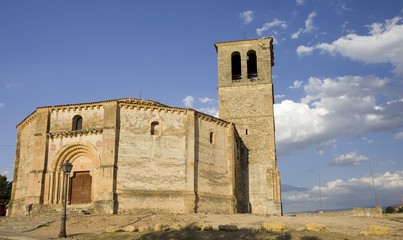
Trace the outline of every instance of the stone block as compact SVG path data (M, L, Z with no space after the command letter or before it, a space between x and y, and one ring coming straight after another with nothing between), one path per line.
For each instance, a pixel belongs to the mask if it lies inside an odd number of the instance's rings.
M235 225L219 225L218 228L220 231L237 231L238 229L239 228Z
M281 222L272 222L268 223L263 223L262 226L266 231L273 232L283 232L287 230L287 225L285 223Z
M122 229L118 227L114 226L109 226L106 228L106 232L109 233L113 233L122 231Z
M173 231L181 231L187 228L179 224L174 224L176 225L173 225L169 228Z
M362 231L360 234L360 235L367 236L388 236L391 230L391 228L390 227L386 227L377 225L370 225L366 231Z
M202 224L198 222L194 222L190 224L186 227L186 230L191 231L200 231L202 228Z
M134 226L130 225L128 226L123 230L126 232L133 232L138 231L138 228Z
M154 226L154 231L157 232L164 231L168 231L170 229L168 225L164 225L164 224L159 223Z
M151 232L153 229L148 226L141 226L138 228L138 232L143 233L147 232Z
M321 232L329 232L329 230L326 225L315 223L310 223L305 225L305 229L306 231Z
M209 225L211 224L205 224L207 225L203 225L201 229L203 231L212 231L213 230L213 226Z

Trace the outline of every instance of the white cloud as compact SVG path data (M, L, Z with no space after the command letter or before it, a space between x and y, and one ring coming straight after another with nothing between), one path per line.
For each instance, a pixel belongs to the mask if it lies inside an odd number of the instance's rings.
M293 86L289 86L289 88L294 89L300 88L302 85L302 81L296 80L293 82Z
M403 132L398 132L400 133L396 133L394 137L396 139L403 140Z
M202 103L213 103L214 101L215 100L207 97L203 97L205 98L199 98L199 101Z
M4 103L0 102L0 107L4 107Z
M275 99L283 98L286 96L284 95L278 95L280 94L274 96Z
M388 79L383 79L372 76L361 77L359 76L344 76L333 79L329 78L322 79L311 77L308 82L304 87L305 97L300 102L296 102L289 100L284 100L280 103L274 105L277 149L279 155L286 154L297 149L302 149L310 146L319 144L336 138L340 136L355 137L371 132L383 130L390 130L403 127L403 99L392 100L385 103L378 102L376 96L385 96L389 98L395 98L395 95L399 95L399 91L395 85L393 90Z
M343 155L336 156L333 160L330 165L337 166L356 166L360 165L363 161L367 161L369 158L363 155L357 155L356 152L353 152Z
M329 182L321 187L322 200L325 210L327 205L336 208L347 208L371 206L375 205L375 200L371 176L366 176L368 177L354 178L346 180L337 179ZM384 205L388 204L388 202L394 202L393 200L385 198L387 196L393 196L401 190L401 186L403 186L403 171L397 171L394 173L386 172L381 175L374 175L374 181L378 199L380 200L379 204ZM319 209L319 186L312 187L312 189L295 194L283 193L283 206L287 206L286 212L294 211L304 206L303 209L308 210L315 210Z
M363 137L362 140L368 142L366 143L371 143L375 140L372 139L369 139L365 137Z
M189 108L193 107L194 98L192 96L188 96L186 97L182 100L185 106Z
M193 96L187 96L182 100L185 106L189 108L192 108L200 112L213 116L218 118L218 108L217 106L218 102L211 98L206 97L198 98L199 102L195 102L195 100Z
M198 108L197 111L199 111L215 117L218 118L219 114L218 109L215 107L200 107L202 108Z
M18 83L7 83L6 86L6 88L12 88L19 87L22 85Z
M395 17L395 18L387 20L383 23L374 23L368 26L369 28L369 35L362 36L355 34L349 34L336 40L331 43L321 43L316 45L316 48L333 55L338 54L356 61L360 61L366 63L390 63L393 65L395 74L403 77L403 24L400 24L402 19L401 17Z
M296 32L291 35L292 39L298 39L300 34L302 33L306 33L310 32L315 29L316 29L313 24L314 21L314 17L316 17L316 12L313 12L309 14L308 17L305 22L305 28L301 28Z
M244 25L246 25L252 22L254 18L253 17L253 11L249 10L247 11L241 12L239 15L239 16L243 22Z
M0 175L6 176L8 182L9 181L13 181L13 172L9 170L2 170L4 171L0 171Z
M303 5L304 4L304 0L296 0L296 4L299 5Z
M298 39L300 34L302 33L303 29L300 28L297 32L293 33L291 36L292 39Z
M324 151L329 148L335 148L333 149L337 148L336 144L336 140L334 139L330 139L332 140L324 141L318 144L316 148L316 152L320 155L323 155Z
M316 29L313 25L313 20L315 16L316 18L316 12L313 12L309 14L307 20L305 22L305 28L304 32L310 32L315 29Z
M283 28L286 28L287 26L286 22L281 20L275 19L271 22L265 23L261 28L257 28L256 31L259 36L261 36L263 32L269 30L269 29L274 27L279 26Z
M345 3L338 3L337 5L336 3L335 12L340 15L341 15L345 12L347 11L351 11L352 9L347 7Z
M309 47L301 45L297 48L296 52L299 57L304 56L311 55L313 51L316 48L312 47Z

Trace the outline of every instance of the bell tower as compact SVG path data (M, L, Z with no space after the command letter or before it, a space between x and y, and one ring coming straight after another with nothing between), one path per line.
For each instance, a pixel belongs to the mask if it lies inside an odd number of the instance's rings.
M242 191L242 197L238 197L237 201L248 201L248 211L255 214L269 214L278 215L282 214L280 180L279 173L276 163L275 138L275 132L273 106L274 102L272 76L272 67L274 63L273 42L272 38L215 43L218 56L218 84L219 106L219 117L224 120L235 123L238 133L242 140L241 149L241 160L240 181L248 180L247 186ZM246 167L241 167L243 162Z

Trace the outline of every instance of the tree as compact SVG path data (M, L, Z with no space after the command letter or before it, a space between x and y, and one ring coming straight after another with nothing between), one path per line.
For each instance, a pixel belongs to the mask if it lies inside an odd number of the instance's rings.
M13 181L7 181L7 177L4 175L0 175L0 203L5 203L6 205L9 201L11 196L12 182Z
M385 212L388 213L395 213L395 209L392 207L390 206L386 208Z

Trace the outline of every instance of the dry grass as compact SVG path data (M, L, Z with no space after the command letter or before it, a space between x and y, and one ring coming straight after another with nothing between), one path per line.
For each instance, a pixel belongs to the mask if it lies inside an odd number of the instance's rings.
M284 216L280 217L268 217L243 214L157 214L150 213L138 215L80 216L68 217L67 224L67 234L70 239L229 239L233 240L240 239L262 239L285 240L297 239L306 240L328 240L333 239L338 240L351 239L403 239L403 215L387 215L383 218L366 218L341 216L335 217L325 217L321 216L307 217ZM23 236L47 239L57 237L60 230L60 216L48 216L47 217L15 218L0 218L0 236ZM133 232L104 233L107 226L116 226L123 229L129 225L154 228L155 224L162 224L170 226L177 225L186 226L193 222L198 222L204 225L210 224L217 230L218 225L231 224L237 225L242 231L180 231L148 232L143 233ZM392 231L388 237L365 237L358 234L372 224L391 227ZM262 222L284 222L288 227L288 231L284 233L274 233L261 230ZM309 232L301 230L307 223L320 223L325 225L329 228L330 232ZM38 226L41 222L43 225L35 230L24 232Z

